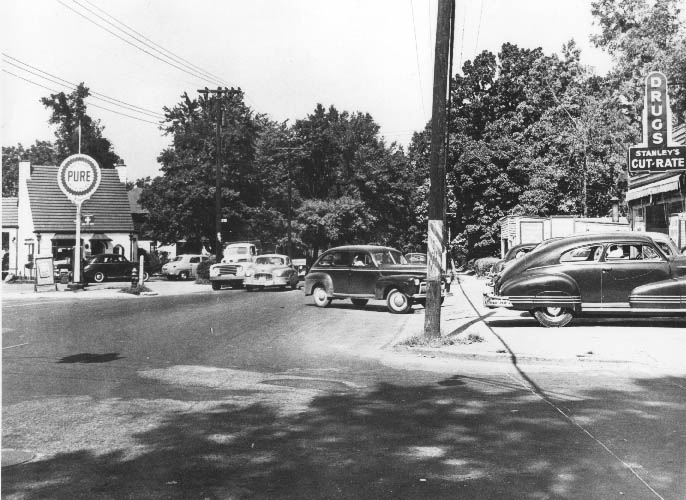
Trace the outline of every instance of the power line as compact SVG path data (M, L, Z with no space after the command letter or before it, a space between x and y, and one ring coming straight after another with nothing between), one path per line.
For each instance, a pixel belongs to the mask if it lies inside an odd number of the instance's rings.
M30 65L7 54L1 53L4 57L11 60L5 60L5 63L13 66L23 71L53 83L74 89L79 86L62 78ZM126 102L121 100L104 95L89 89L92 98L104 101L104 102L124 108L128 111L132 111L150 116L154 118L164 119L164 115ZM38 72L31 71L11 61L15 61Z
M153 124L159 127L159 122L155 122L130 115L101 106L92 103L88 103L89 106L95 107L101 109L133 119L147 123ZM2 71L10 75L29 83L55 93L59 93L60 91L54 89L41 84L34 81L18 75L7 70L3 68Z
M73 8L66 4L61 0L56 0L62 5L88 21L126 43L158 60L183 72L201 80L203 84L207 82L207 78L187 69L167 60L163 59L142 47L139 46L95 21L86 15Z
M117 23L123 26L128 30L142 38L146 41L148 46L151 44L159 48L162 52L169 54L169 57L176 60L181 63L185 63L189 67L194 69L217 80L222 82L226 85L229 85L227 81L212 73L207 71L169 50L158 44L141 33L132 28L125 23L119 20L104 10L88 0L83 0L87 3ZM72 0L77 4L81 5L77 0ZM83 8L92 12L87 7L83 6ZM97 16L94 12L93 14Z
M476 57L476 53L478 49L479 38L480 34L480 30L481 26L484 7L484 0L481 0L480 5L480 11L479 20L477 28L477 32L475 45L474 52L474 58Z
M91 23L135 48L160 61L202 81L205 86L208 82L222 86L234 86L224 79L212 74L196 65L191 63L151 40L90 2L86 1L119 24L126 27L130 31L138 35L146 41L141 40L120 28L82 4L75 0L71 0L82 8L103 21L113 28L127 37L134 39L140 46L128 39L109 29L82 12L66 4L61 0L56 0L62 5ZM246 101L249 101L255 110L259 111L258 105L244 94ZM163 56L163 58L151 52L151 50ZM161 50L157 49L152 45L158 46ZM166 52L171 55L164 54Z

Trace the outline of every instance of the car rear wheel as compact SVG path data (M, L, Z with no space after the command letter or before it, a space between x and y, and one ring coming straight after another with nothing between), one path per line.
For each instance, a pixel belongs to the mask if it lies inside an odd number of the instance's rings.
M545 307L533 311L533 315L542 326L549 327L562 327L568 324L572 320L573 316L572 311L566 308L556 307Z
M368 299L352 298L351 301L354 306L359 307L363 307L368 303Z
M317 307L321 307L323 308L329 306L331 302L331 298L328 297L325 289L321 286L316 286L313 290L312 294L314 303Z
M410 311L412 306L412 299L397 289L392 289L387 296L387 306L390 312L396 314L401 314L406 313Z
M144 282L147 282L149 280L150 276L151 275L147 272L144 272L144 274L143 278Z
M103 272L97 271L99 272L95 272L93 276L93 280L97 283L101 283L105 281L106 277L106 276Z

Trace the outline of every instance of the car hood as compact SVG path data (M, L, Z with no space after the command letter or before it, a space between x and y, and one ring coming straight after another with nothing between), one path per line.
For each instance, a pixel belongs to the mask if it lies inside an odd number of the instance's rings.
M290 269L288 266L278 265L272 265L264 264L260 265L254 264L252 267L255 273L271 273L280 270Z

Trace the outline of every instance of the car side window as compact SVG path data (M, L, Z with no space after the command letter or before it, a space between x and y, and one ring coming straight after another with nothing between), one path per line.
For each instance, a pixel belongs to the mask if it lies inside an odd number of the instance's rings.
M190 259L190 263L199 263L200 261L200 257L191 257Z
M599 262L602 251L602 245L597 244L595 245L588 245L571 249L563 253L560 258L560 263L577 262Z
M326 255L320 260L318 265L326 267L335 266L347 266L350 264L352 256L346 252L333 252Z
M629 244L622 243L622 244L609 244L605 256L605 261L610 262L625 262L648 261L661 261L662 259L657 250L648 244L633 243Z
M354 254L352 265L354 267L370 267L373 263L370 255L364 252L359 252Z

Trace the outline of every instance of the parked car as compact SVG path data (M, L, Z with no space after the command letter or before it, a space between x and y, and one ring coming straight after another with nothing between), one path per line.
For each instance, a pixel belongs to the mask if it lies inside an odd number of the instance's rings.
M338 247L326 251L316 261L305 278L304 294L312 297L315 305L319 307L326 307L335 299L350 299L355 306L364 307L370 299L385 300L388 310L393 313L408 313L414 303L425 304L426 298L426 265L410 265L400 252L390 247L363 245Z
M517 260L493 280L492 286L485 289L484 306L491 308L502 307L530 312L542 326L559 327L568 324L573 317L590 314L615 315L621 314L671 316L686 315L686 256L667 256L653 238L644 234L615 232L606 234L592 233L567 237L551 243L545 248L532 252Z
M424 253L409 253L405 255L405 258L409 264L421 264L426 265L427 263L427 255Z
M99 254L93 256L88 259L84 268L84 277L86 281L100 283L106 280L125 280L131 278L132 271L138 264L130 261L120 254ZM149 273L144 270L144 279L146 282L149 278Z
M169 279L169 280L174 279L186 280L191 277L194 278L197 276L197 271L198 265L202 262L209 261L210 257L208 255L194 254L182 254L177 256L172 260L161 267L161 274Z
M243 284L248 291L270 287L278 287L284 289L289 286L293 289L297 289L299 278L298 273L291 263L291 259L288 256L279 254L266 254L257 257L252 267L246 270Z
M510 263L514 260L519 258L526 254L535 248L540 243L525 243L523 244L515 245L508 250L503 258L495 263L491 271L491 274L496 274L500 272Z

